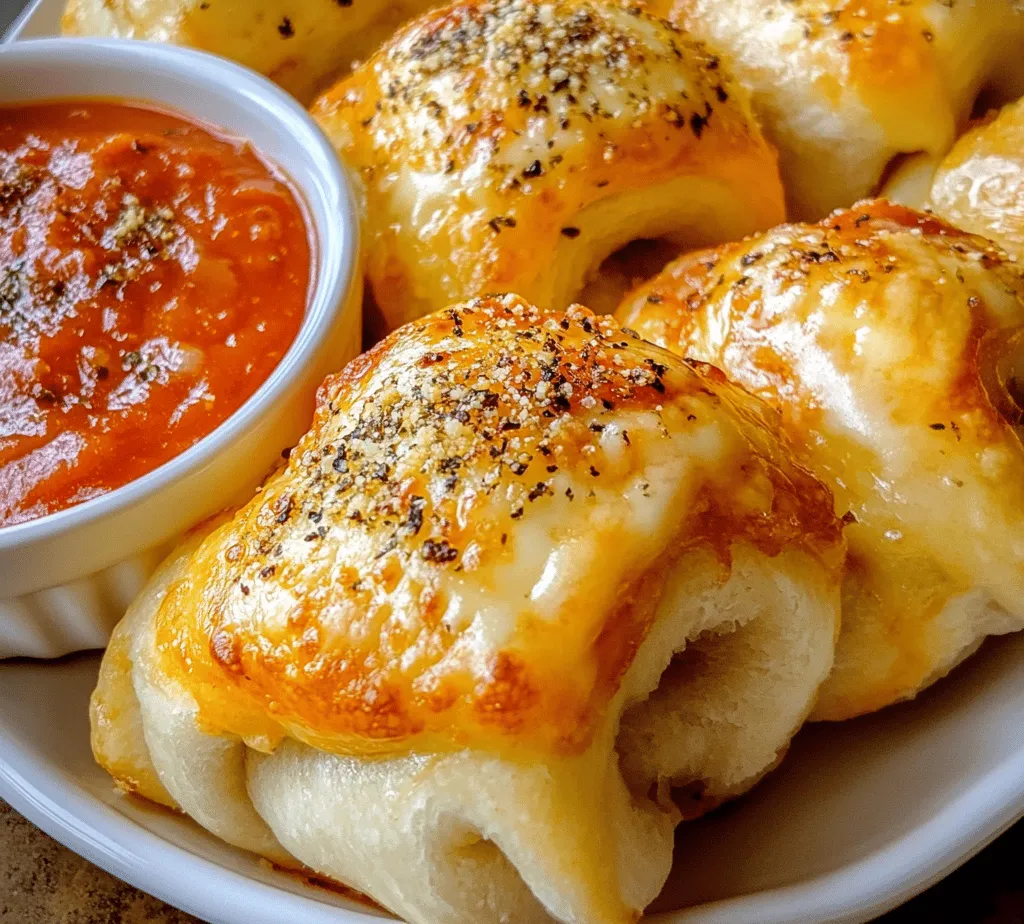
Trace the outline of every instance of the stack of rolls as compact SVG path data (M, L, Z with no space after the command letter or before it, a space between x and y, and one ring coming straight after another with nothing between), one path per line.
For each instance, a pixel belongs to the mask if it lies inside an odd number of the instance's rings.
M993 636L1024 629L1024 204L1021 157L1024 14L1009 0L845 4L828 0L459 0L451 5L369 2L317 15L315 2L259 2L230 30L217 25L223 4L160 0L126 6L71 0L67 28L192 43L253 63L310 101L312 111L348 166L362 207L369 326L384 338L321 386L313 427L251 501L188 535L121 621L104 659L91 710L94 754L121 788L183 812L230 844L355 887L409 922L634 922L659 892L670 870L674 827L746 792L779 763L805 720L846 720L919 695ZM286 19L293 43L285 57L260 50ZM573 303L592 296L613 318Z

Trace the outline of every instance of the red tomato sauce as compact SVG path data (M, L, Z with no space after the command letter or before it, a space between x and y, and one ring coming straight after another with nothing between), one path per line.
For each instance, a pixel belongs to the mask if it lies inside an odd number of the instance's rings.
M302 322L310 282L311 254L304 212L286 179L246 143L158 110L117 102L82 100L0 108L0 527L32 519L104 494L143 475L190 447L234 412L270 374L290 346Z

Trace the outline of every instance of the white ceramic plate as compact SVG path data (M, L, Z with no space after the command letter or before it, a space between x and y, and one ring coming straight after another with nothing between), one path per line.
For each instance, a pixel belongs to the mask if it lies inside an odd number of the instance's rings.
M743 801L679 831L673 875L648 922L662 924L806 924L813 922L865 922L921 891L970 857L1024 814L1024 635L992 641L972 660L917 701L852 723L810 726L799 735L782 767ZM120 795L90 757L87 706L99 658L88 656L54 663L0 662L0 796L53 836L106 870L213 924L369 924L380 915L342 897L273 870L252 857L222 844L186 819Z
M652 924L861 924L920 892L970 857L1024 814L1024 635L990 642L976 658L916 702L838 726L811 726L799 735L781 769L743 801L680 831L673 874L648 921ZM119 795L90 756L86 707L99 660L93 656L52 663L0 662L0 796L61 842L119 877L213 924L370 924L381 915L333 893L274 870L250 856L222 844L185 819ZM63 0L39 0L18 26L26 36L53 33Z

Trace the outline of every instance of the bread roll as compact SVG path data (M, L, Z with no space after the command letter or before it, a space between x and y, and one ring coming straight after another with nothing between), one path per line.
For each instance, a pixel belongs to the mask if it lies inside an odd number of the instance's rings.
M834 671L822 690L815 718L843 719L912 697L974 651L986 636L1024 628L1024 453L1021 424L1024 402L1024 285L1020 270L997 247L926 216L882 201L839 212L817 225L787 225L740 243L682 258L624 302L619 318L647 338L680 353L719 365L732 379L777 407L804 463L829 485L848 524L849 556L843 590L843 624Z
M778 761L832 665L844 544L828 490L792 462L770 411L712 371L691 366L579 308L549 316L511 295L458 305L403 328L323 385L313 427L255 499L195 547L183 547L125 619L129 655L107 654L94 700L94 753L127 786L156 777L174 803L221 838L286 863L289 856L370 896L413 923L632 922L658 892L668 872L676 821L745 789Z
M934 163L923 162L914 165L927 182L922 191L888 187L884 194L925 208L960 228L990 238L1019 258L1024 258L1024 98L976 124L964 134L936 170Z
M352 63L369 55L404 21L439 3L434 0L253 0L69 0L62 21L64 34L142 39L187 45L228 57L264 74L306 103L333 77L347 70Z
M922 151L941 156L949 150L980 94L1006 101L1024 93L1024 14L1015 0L858 0L855 4L830 0L651 0L652 11L669 17L707 43L753 94L754 106L769 139L778 147L791 218L819 219L831 210L876 192L890 165L898 164L902 156Z
M365 218L364 241L368 283L387 330L458 300L494 292L514 291L543 308L565 309L608 255L637 238L669 238L678 249L729 240L784 219L775 155L753 122L746 96L714 58L682 32L616 0L466 0L427 14L402 30L375 57L317 101L312 111L360 182Z

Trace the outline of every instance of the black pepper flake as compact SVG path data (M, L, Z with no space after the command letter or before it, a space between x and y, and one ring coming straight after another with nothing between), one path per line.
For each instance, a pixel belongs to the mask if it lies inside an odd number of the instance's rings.
M293 499L289 496L279 497L272 508L276 514L275 521L279 524L283 524L287 522L293 508Z
M571 488L567 487L565 491L565 495L571 502L574 498L574 494Z
M540 160L535 160L529 165L523 169L522 174L524 178L531 179L542 176L544 171Z
M417 495L413 495L410 500L410 507L408 515L405 521L400 528L408 535L416 535L422 527L424 519L423 512L425 505L425 498Z
M281 36L285 38L290 38L294 36L295 32L291 21L289 17L284 16L277 28Z
M508 464L509 469L516 475L519 476L523 475L527 471L528 466L518 461L514 461Z
M240 589L244 597L250 595L250 588L246 584L242 583L240 585Z
M528 108L531 104L531 100L528 92L524 89L519 89L517 96L517 103L522 108Z
M663 296L655 294L651 294L646 297L646 301L651 304L659 304L663 302Z
M545 494L551 493L550 486L544 482L538 482L530 491L527 496L529 501L531 502L541 497Z
M524 508L521 506L515 510L511 512L510 517L515 520L519 519L523 516L524 512Z
M850 525L854 524L858 522L856 515L851 511L847 511L841 518L841 522L845 525Z
M615 406L613 402L606 398L602 398L601 402L603 406L606 410L613 410Z
M500 537L500 541L503 546L507 543L507 539L508 539L507 533L502 533Z
M946 428L944 423L939 422L933 423L929 425L931 430L940 431L944 431Z
M516 227L517 222L512 216L495 216L488 221L488 226L496 233L500 233L503 227L512 228Z
M590 476L596 477L600 477L600 473L592 464L589 468Z
M546 471L549 473L553 473L558 470L558 466L555 464L551 464L546 467Z
M606 426L598 422L590 422L589 427L590 431L597 433L602 433Z
M561 228L561 234L571 239L574 239L580 236L581 232L578 227L570 226Z
M264 567L259 573L260 577L264 579L268 579L274 575L276 571L276 566L272 564Z

